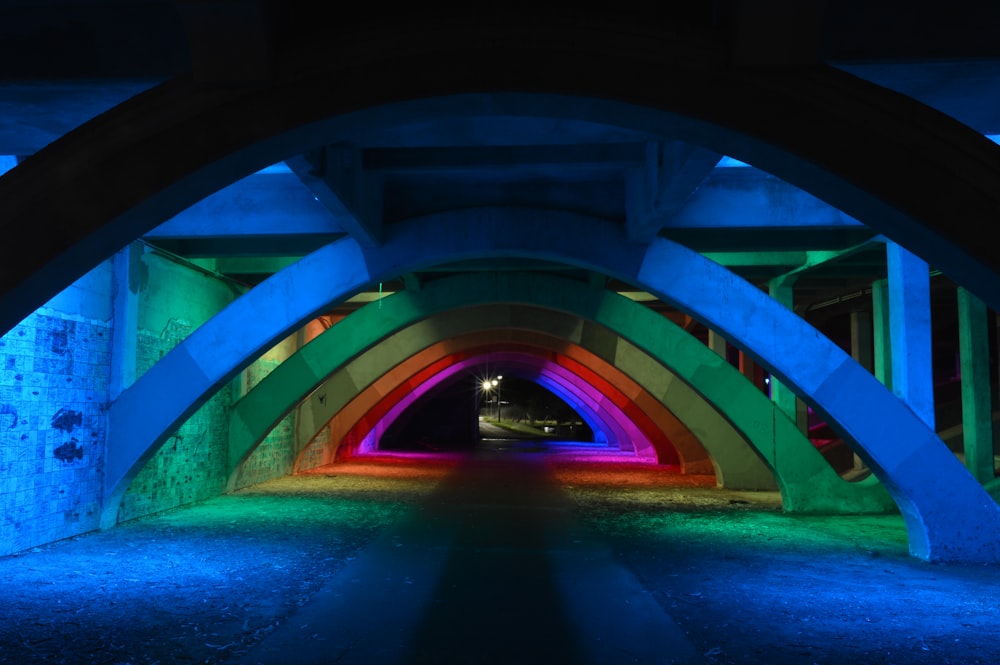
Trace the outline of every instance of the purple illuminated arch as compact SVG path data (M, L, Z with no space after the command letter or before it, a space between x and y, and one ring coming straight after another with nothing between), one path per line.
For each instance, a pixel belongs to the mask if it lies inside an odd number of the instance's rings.
M377 451L377 440L403 413L427 393L456 375L486 362L503 364L505 368L513 368L513 374L534 380L551 391L565 401L580 414L595 433L602 432L607 443L623 450L631 449L640 459L656 461L655 449L647 437L617 406L602 397L600 392L564 367L537 355L520 352L482 353L454 364L427 380L394 405L389 410L363 439L358 451L362 454Z
M181 421L195 411L201 400L268 348L321 311L366 285L438 263L491 256L529 257L565 263L597 271L640 286L737 342L756 360L838 427L893 497L905 518L913 554L925 559L1000 560L1000 508L926 424L852 358L792 312L723 267L672 241L657 237L647 246L629 242L617 224L570 213L510 208L457 211L393 224L384 245L364 250L349 238L330 244L261 283L194 332L124 392L111 407L106 475L108 486L103 524L111 523L128 481ZM260 317L257 313L273 309L282 316ZM144 406L152 402L161 407L150 413Z

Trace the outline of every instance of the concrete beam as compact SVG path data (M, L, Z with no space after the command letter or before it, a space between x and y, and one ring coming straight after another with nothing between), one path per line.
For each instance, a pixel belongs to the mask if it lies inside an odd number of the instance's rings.
M626 228L630 239L641 242L648 241L682 209L691 195L712 171L722 155L697 146L677 141L646 144L646 162L638 168L630 170L626 176Z
M489 342L467 357L465 351L445 356L446 366L429 376L411 384L412 388L391 403L385 414L370 427L356 434L361 442L359 449L361 453L377 451L381 435L424 394L464 373L487 364L500 364L504 369L504 381L513 376L533 381L549 390L575 410L595 434L595 442L605 443L618 454L622 451L634 454L637 461L656 462L656 450L644 431L603 391L607 386L595 386L556 360L557 354L532 349L490 348ZM332 431L331 442L341 442Z
M357 147L345 144L325 146L285 160L290 169L315 196L332 214L340 226L356 239L362 247L374 247L380 244L382 233L382 196L380 179L364 169L361 152Z
M244 84L261 84L269 81L273 73L275 53L275 22L270 14L273 4L272 0L178 0L176 4L182 18L190 47L193 77L198 83L207 86L230 86Z
M905 519L913 555L929 560L1000 561L1000 509L930 428L842 350L759 289L689 249L660 237L646 246L627 241L619 225L572 214L503 208L449 213L392 225L391 241L378 248L362 250L351 240L333 243L265 281L196 330L112 404L108 461L108 509L112 523L122 487L181 419L193 411L198 401L260 353L333 303L367 285L414 269L417 265L492 255L513 255L568 262L587 269L599 270L647 289L735 341L834 423L892 494ZM154 419L139 406L159 401L160 408ZM255 316L262 308L274 312L272 317ZM758 325L762 317L771 325ZM787 354L790 345L798 352Z
M0 285L0 330L6 331L55 294L123 246L220 187L275 162L363 131L375 132L398 123L467 116L571 117L582 123L624 125L660 136L673 136L753 164L813 194L919 254L995 309L1000 301L999 263L980 241L980 229L992 223L1000 196L993 184L999 148L985 137L929 108L834 69L820 66L784 69L764 75L750 67L733 72L721 46L704 43L697 59L689 57L698 40L649 40L657 48L645 51L629 41L611 50L606 39L624 39L604 24L592 25L582 18L577 28L556 34L542 30L511 41L509 27L476 26L495 48L468 50L469 32L457 39L446 29L427 25L440 41L438 50L426 51L427 34L392 33L403 41L391 57L382 52L365 53L365 41L351 58L344 58L343 46L316 42L304 63L314 75L282 80L284 96L262 89L216 90L209 96L192 81L175 80L117 106L0 177L3 227L9 249L0 260L8 268ZM548 90L550 69L536 67L538 48L543 48L569 87L585 98L550 95L477 94L492 80L501 91L516 80L520 89ZM623 86L622 70L645 80L662 80L655 88ZM314 83L317 75L344 82L336 94ZM455 92L444 100L425 94L431 89ZM704 86L704 76L717 74L718 86ZM565 53L552 42L553 34L564 40ZM375 104L380 111L367 115L358 111ZM109 126L129 127L127 132L105 132ZM164 113L163 108L185 108L185 113ZM192 134L213 139L192 144ZM839 104L826 102L835 91Z
M364 169L386 173L454 173L511 171L532 176L550 174L565 176L566 172L599 170L604 171L617 171L642 165L646 158L646 146L641 143L628 142L627 143L579 143L539 145L494 145L484 149L480 147L435 147L385 148L365 149L361 155Z
M264 237L268 241L279 235L327 236L328 242L347 232L341 223L293 173L254 173L205 197L147 233L144 238L153 242L183 239L247 237Z
M230 433L245 440L236 447L245 454L302 394L311 393L309 400L328 399L334 390L313 391L319 379L358 349L368 348L400 325L458 307L517 299L593 317L598 325L582 325L576 317L555 319L555 313L538 311L517 317L485 319L482 314L470 323L475 326L537 327L544 320L566 340L583 345L612 365L629 369L630 375L669 408L710 447L718 477L734 485L753 486L754 466L762 459L775 472L788 511L867 512L888 510L887 495L875 484L850 485L837 476L792 421L782 418L765 395L740 376L736 369L667 319L623 297L570 280L521 275L481 275L435 280L419 293L401 293L386 300L381 310L368 306L348 316L346 328L332 327L264 379L256 391L234 407L234 424ZM411 354L428 342L464 331L455 327L461 312L428 323L431 338L416 336ZM407 357L398 347L401 337L393 337L393 344L378 346L377 358L389 367ZM659 363L678 376L670 377L654 371ZM317 429L326 421L322 418L305 429ZM754 455L743 442L744 438L758 450ZM295 375L301 376L296 385L286 383ZM720 423L715 407L725 414ZM740 432L732 439L733 426ZM616 339L612 332L629 339Z
M138 316L142 245L138 243L133 243L115 254L113 261L113 316L109 387L109 399L114 400L136 379L137 340L139 324Z
M926 262L893 242L886 246L888 274L889 326L892 372L892 389L931 429L935 429L935 410L932 369L930 286L929 268Z
M983 484L996 478L992 410L992 390L989 366L989 333L987 321L987 309L983 303L960 287L957 292L959 337L963 444L965 464L972 474Z

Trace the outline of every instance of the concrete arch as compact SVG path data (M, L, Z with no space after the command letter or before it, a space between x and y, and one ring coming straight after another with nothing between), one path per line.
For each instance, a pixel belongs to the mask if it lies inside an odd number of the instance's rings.
M420 351L393 365L392 370L378 377L354 396L348 395L333 399L344 403L327 422L338 421L330 440L337 445L352 430L357 440L367 437L373 429L387 428L399 413L407 408L429 390L456 373L484 364L504 361L505 371L508 363L534 363L528 369L535 373L552 372L594 389L594 398L601 408L612 413L615 419L637 429L640 437L631 437L617 446L624 450L631 450L641 457L665 464L675 464L679 461L670 440L658 426L667 410L661 406L651 414L642 411L616 386L632 382L616 368L580 347L550 335L533 331L508 331L507 340L497 344L494 330L475 330L447 338ZM613 381L600 381L601 377L593 377L564 351L591 359L604 371L615 376ZM323 419L323 415L312 415L305 418L314 424ZM326 456L330 460L341 456L339 449ZM687 465L704 469L704 463ZM705 453L701 449L700 461L704 461ZM349 364L343 371L352 371Z
M611 417L591 416L587 421L597 429L603 421L612 443L619 446L624 439L645 454L663 457L666 463L677 463L677 452L656 425L666 422L668 431L677 433L691 467L705 473L706 451L683 430L676 419L667 420L662 405L654 409L655 420L637 408L615 385L597 377L576 378L577 388L568 385L565 379L582 371L572 367L572 361L557 362L557 355L571 345L554 335L531 334L518 330L499 333L504 339L498 342L496 328L509 321L509 308L502 307L492 314L481 310L446 314L412 324L403 330L383 338L377 349L370 349L342 366L341 372L330 375L338 366L335 360L330 366L325 359L340 352L347 326L335 326L312 342L309 357L293 357L294 363L281 365L237 404L231 413L230 456L234 467L247 456L269 429L307 393L312 393L300 409L297 428L301 435L295 450L300 450L327 422L338 416L355 395L374 388L374 401L364 401L364 412L376 407L378 399L388 399L396 388L411 395L427 380L448 368L439 361L442 355L456 356L456 361L465 361L473 349L491 349L495 355L530 345L548 352L549 375L562 375L560 396L571 403L586 400L577 406L593 414L611 413ZM385 298L379 317L404 297ZM307 363L312 371L307 374L295 369ZM620 371L602 359L603 366L616 374ZM542 313L532 314L533 319L553 318ZM331 375L317 386L314 377ZM545 321L534 324L545 330Z
M606 273L649 290L733 340L838 427L893 496L905 519L913 555L930 560L1000 560L1000 508L930 429L866 370L794 314L742 279L687 248L661 237L644 247L627 241L619 225L573 214L509 208L454 212L393 224L383 246L363 250L350 238L329 244L261 283L190 335L122 394L110 409L105 525L111 523L127 483L173 428L221 384L285 334L299 327L329 304L341 300L362 286L439 262L494 256L517 256L559 261ZM162 408L148 417L133 406L159 396ZM253 316L263 308L275 308L273 319ZM799 353L793 358L786 353L788 339L796 343ZM173 386L173 399L165 403L161 387ZM963 505L961 516L949 507ZM429 238L444 240L430 246Z
M271 85L205 89L193 76L179 77L134 97L56 141L0 178L0 210L5 240L0 259L6 270L0 281L0 334L111 254L201 198L262 167L377 126L469 114L574 118L684 140L748 161L847 212L934 265L995 309L1000 309L1000 261L980 237L1000 208L1000 149L962 124L917 102L821 64L762 71L732 66L726 41L632 18L576 8L571 19L543 19L528 24L457 13L448 21L416 26L388 14L364 32L297 43L294 51L279 51Z
M495 324L516 327L516 338L522 338L523 331L549 336L555 346L568 341L585 346L608 364L621 368L645 389L647 385L657 392L654 396L695 437L677 439L682 466L687 472L704 473L706 451L718 481L727 487L742 489L772 489L776 487L774 477L761 456L747 444L743 434L681 378L664 369L662 361L639 351L604 327L581 321L573 315L520 306L499 305L495 308L475 307L465 310L450 310L393 335L393 344L364 355L375 365L365 372L371 377L405 363L411 348L427 343L427 332L447 342L447 350L464 348L466 344L496 344ZM827 482L820 486L781 481L787 507L793 511L837 510L836 504L848 495L856 512L862 512L863 497L834 473L817 454L810 459L820 469L815 475L827 475ZM298 411L307 431L315 430L338 414L351 400L353 393L339 395L329 387L341 378L337 373L316 393L326 395L326 400L306 399ZM678 345L696 354L699 349L707 357L711 352L691 337L688 345ZM772 410L769 401L757 390L757 407ZM571 331L557 336L548 331L561 328ZM813 448L800 434L802 448ZM411 338L412 347L398 343ZM885 510L888 502L883 499L878 508ZM259 405L266 397L262 395L253 401ZM830 492L816 491L833 484ZM784 475L797 479L795 471ZM408 382L407 389L412 390L417 386ZM535 344L544 341L535 336ZM774 447L769 438L766 446ZM807 462L802 467L811 468Z
M469 369L484 364L487 358L494 362L504 362L504 377L514 376L534 381L565 401L565 391L561 390L559 379L554 383L546 377L550 374L566 377L567 382L581 381L580 376L567 370L558 362L534 350L508 351L483 350L477 355L460 360L448 357L450 362L445 368L419 383L416 390L388 404L378 403L382 416L369 426L369 418L359 419L346 435L358 437L359 443L354 454L364 454L377 452L381 438L410 408L414 408L421 396ZM648 440L643 442L645 432L638 427L615 405L602 400L602 405L606 405L641 435L638 437L627 435L619 442L604 440L608 447L630 452L647 461L656 461L653 445ZM329 443L344 442L336 438L338 432L332 431ZM593 429L588 420L583 420ZM338 452L344 446L338 445Z
M681 379L665 374L659 362L619 341L602 326L591 325L573 315L500 303L497 307L456 310L451 305L495 301L495 278L439 281L415 293L399 293L384 299L380 307L367 307L351 315L344 328L332 327L274 370L233 408L230 430L230 459L240 460L304 394L310 394L298 411L300 432L314 433L330 420L358 393L411 356L421 355L418 367L432 362L421 357L426 346L443 339L445 352L463 348L461 336L484 330L476 342L500 344L509 337L523 338L523 331L545 331L553 338L587 346L607 364L620 367L658 392L654 397L675 413L683 428L696 431L699 441L710 441L715 476L729 487L745 489L774 489L772 472L728 421ZM638 310L640 322L630 334L651 339L666 334L674 343L675 352L722 367L727 379L746 382L741 375L693 338L668 321L619 296L591 289L572 280L515 279L524 292L518 299L546 301L542 293L559 291L562 308L591 300L592 309L608 309L596 302L613 297L626 310ZM798 435L800 447L814 454L809 460L784 470L787 504L791 510L837 510L840 502L852 503L858 512L864 510L857 501L860 495L840 479L790 422L776 436L772 430L755 425L748 430L768 456L775 447L774 438ZM773 406L765 396L748 384L748 391L716 390L723 404L733 405L744 399L756 406L733 407L734 411L747 414L764 408L768 417L756 421L771 423ZM695 473L706 473L704 445L686 435L675 440L684 467ZM378 348L359 357L357 362L323 380L353 348L369 349L377 342L357 332L376 320L380 325L372 332L378 340ZM827 482L807 487L804 480L825 476ZM494 330L505 328L516 330L499 336ZM883 511L887 505L883 499L876 504ZM394 328L405 324L409 327L393 333ZM407 381L406 392L417 386ZM387 384L378 391L392 390ZM821 486L830 492L816 492Z
M362 451L366 450L365 443L370 437L384 431L400 412L410 407L414 401L413 392L392 392L366 412L363 408L378 398L367 394L376 387L374 383L371 388L360 393L346 404L332 419L330 443L338 446L336 453L356 442ZM677 436L689 439L683 443L687 453L693 448L700 445L691 433L661 403L658 410L654 405L647 414L631 403L632 409L622 409L631 422L649 421L639 427L653 439L658 432L664 441L654 443L648 448L635 450L638 457L654 462L676 464L676 458L664 461L662 449ZM598 367L607 368L608 364L584 348L576 345L567 345L565 341L542 333L518 331L528 333L517 337L531 340L531 345L544 349L564 348L568 355L548 350L548 362L577 373L579 368L573 367L578 357L597 363ZM683 473L713 473L711 462L702 448L700 458L691 462L687 461L681 466ZM421 378L420 385L434 383L452 373L460 371L471 363L465 361L452 363L426 379ZM474 344L478 338L489 337L480 333L469 333L454 339L464 344ZM656 423L664 421L664 416L677 425L668 430L669 435L654 430ZM411 364L408 359L396 367L402 367ZM774 489L773 482L765 488ZM354 408L355 403L359 403L362 408ZM658 452L662 459L657 459Z
M587 348L557 336L532 330L504 330L504 348L511 342L547 352L554 361L572 360L595 370L616 388L627 402L621 406L633 422L651 421L644 429L651 437L660 432L664 439L654 444L660 463L679 464L683 473L706 474L714 473L712 463L692 432L660 402L626 374L630 368L624 366L620 369ZM458 351L453 345L485 338L495 348L500 348L494 335L477 332L451 338L410 355L353 395L334 395L332 399L345 402L327 422L331 427L331 441L340 441L347 450L382 421L386 414L413 393L414 387L448 367L466 354L466 350ZM246 450L272 426L265 419L257 422L255 431L244 430L243 444L233 450ZM262 393L254 402L264 404L280 404L283 400L275 387L265 386L267 398ZM303 418L312 424L308 429L313 431L324 416L310 413ZM340 451L332 448L321 463L333 462ZM648 368L658 364L647 356L640 356ZM302 449L311 442L301 437L296 450ZM336 370L355 375L349 365ZM241 410L238 403L233 415L238 418ZM335 384L337 380L332 375L328 380ZM282 388L290 388L286 380ZM679 457L677 450L684 451Z
M644 431L629 419L615 403L609 400L598 390L562 365L534 352L524 349L505 348L493 350L484 349L470 350L461 354L470 356L460 359L417 384L411 392L411 398L417 399L436 387L453 379L464 370L483 364L488 360L504 364L505 376L516 376L537 382L574 408L592 430L601 436L600 442L615 448L652 451L652 445Z
M694 380L694 388L703 387L722 402L713 406L688 386L684 376L675 375L660 365L664 360L648 355L625 339L615 339L612 329L584 321L581 328L571 316L564 328L577 328L573 336L607 355L607 359L657 395L667 408L675 408L685 429L694 430L709 451L719 485L739 489L774 489L776 476L786 512L858 513L891 511L892 501L883 488L875 483L849 484L836 475L800 432L788 422L776 431L763 432L760 427L762 412L779 421L785 416L772 413L774 405L735 370L718 358L702 344L668 322L673 335L687 337L688 344L675 344L674 351L688 358L703 356L721 367L727 382ZM391 405L413 393L423 380L406 382L396 395L390 381L373 383L362 389L360 381L353 383L359 395L337 395L338 374L345 371L357 376L348 365L315 392L325 399L305 401L299 412L312 432L329 419L332 427L331 440L365 419L366 411L387 402ZM452 310L428 320L428 327L447 339L449 352L462 343L461 330L447 325L462 313ZM645 335L631 331L638 341L656 347L655 339L672 333L656 324L665 320L649 311L643 319ZM382 348L368 353L383 367L394 367L392 375L411 363L395 342L389 356ZM506 306L515 311L511 319L523 328L524 322L567 317L520 306ZM264 402L279 403L284 399L269 389L252 401L265 410ZM548 286L570 291L575 288L602 297L583 285L557 280ZM545 279L523 283L528 291L544 291ZM708 470L692 465L688 473L703 473ZM754 438L750 448L740 428ZM475 307L475 318L484 319L481 307ZM748 389L742 393L733 384L745 383ZM415 365L420 368L430 361L422 358ZM733 414L732 422L726 419L726 410ZM369 420L364 431L377 425ZM639 306L622 299L628 308ZM256 436L262 438L266 430L259 430ZM257 388L266 389L266 379ZM484 343L492 337L483 335ZM414 336L423 339L423 333Z
M849 485L836 475L795 426L775 406L732 367L668 320L624 298L565 279L505 275L440 280L427 284L421 291L399 293L383 300L380 307L368 307L352 314L347 328L332 327L266 378L233 409L231 459L240 459L292 406L298 396L310 392L333 367L356 348L367 348L375 343L359 331L368 328L383 341L368 362L351 371L330 377L299 410L301 428L315 433L372 380L432 341L466 333L455 307L510 299L569 312L587 311L599 325L590 325L575 317L505 305L496 314L477 309L471 328L496 327L537 330L541 321L564 340L584 344L609 363L621 367L681 418L686 427L698 431L700 440L709 442L717 477L730 487L762 489L761 478L771 478L761 460L774 470L788 511L865 512L885 510L888 502L881 487L863 488ZM452 312L429 320L407 334L390 334L395 327L442 312ZM677 373L676 380L649 371L659 362ZM727 414L727 422L703 402L705 397ZM686 464L691 451L682 449L682 463ZM752 454L743 440L751 441L758 453ZM607 332L624 336L641 350Z

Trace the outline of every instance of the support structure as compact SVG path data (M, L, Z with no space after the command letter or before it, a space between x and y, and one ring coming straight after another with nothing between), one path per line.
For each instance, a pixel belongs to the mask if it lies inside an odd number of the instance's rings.
M980 483L986 483L995 479L994 441L991 399L992 393L988 359L989 345L986 309L984 304L964 289L959 288L957 293L958 305L963 443L966 467Z
M504 208L442 214L393 225L391 237L379 248L362 250L352 241L337 242L318 251L257 286L196 331L141 378L112 407L106 524L113 523L115 507L130 478L180 421L222 382L229 379L254 357L330 305L365 285L410 271L417 264L477 257L489 252L556 260L603 272L642 286L741 343L775 375L787 382L838 427L893 496L906 521L913 555L930 560L1000 560L1000 509L941 442L936 433L839 348L814 334L804 321L752 285L687 248L659 237L646 248L627 241L617 225L571 214ZM179 386L156 419L139 418L129 405L150 395L163 395L163 385ZM252 314L279 301L284 317L263 319ZM333 279L316 283L315 274L328 275L331 264L339 268ZM222 335L231 343L223 354L213 341ZM800 351L793 359L785 351L791 339ZM957 501L965 508L959 520L950 507ZM772 324L763 328L754 324L763 316ZM446 242L428 245L428 237L445 238ZM891 422L891 434L884 429L884 422Z
M887 243L886 250L887 256L889 308L892 379L892 390L934 431L935 425L933 382L931 356L930 281L927 263L896 243Z

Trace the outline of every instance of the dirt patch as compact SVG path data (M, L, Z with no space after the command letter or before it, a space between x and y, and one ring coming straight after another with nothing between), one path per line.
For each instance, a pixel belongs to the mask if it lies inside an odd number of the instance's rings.
M677 476L656 469L555 464L552 477L573 499L578 513L611 547L711 664L911 663L964 664L1000 662L1000 568L993 566L943 566L921 562L908 555L905 531L900 516L803 517L782 514L777 494L728 492L715 489L710 478ZM0 559L4 595L0 599L0 663L99 663L136 665L232 662L284 622L384 528L418 505L453 467L446 463L418 465L407 459L395 464L336 466L314 475L282 479L191 506Z

